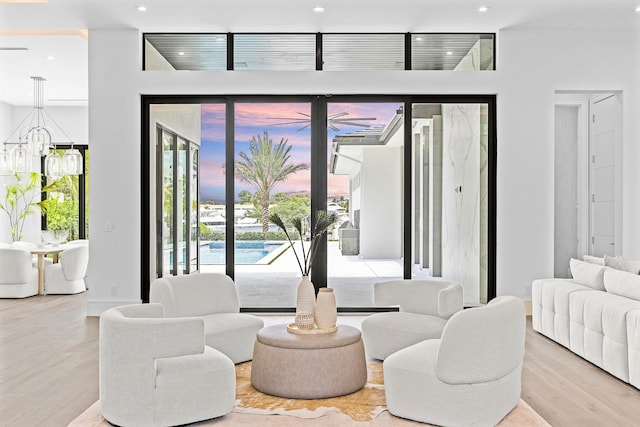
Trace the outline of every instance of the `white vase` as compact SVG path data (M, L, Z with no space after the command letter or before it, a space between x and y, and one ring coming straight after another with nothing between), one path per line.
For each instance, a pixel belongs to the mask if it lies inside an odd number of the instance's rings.
M323 329L329 329L336 326L337 316L337 309L335 296L332 288L320 288L318 293L315 314L315 321L318 328Z
M315 290L313 285L308 276L303 276L299 284L297 289L296 308L296 314L303 313L309 313L313 316L315 309L316 300L315 299Z

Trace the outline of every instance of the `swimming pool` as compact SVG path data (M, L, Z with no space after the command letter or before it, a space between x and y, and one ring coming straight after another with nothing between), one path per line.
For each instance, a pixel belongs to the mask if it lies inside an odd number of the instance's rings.
M260 261L276 249L282 246L283 242L259 241L235 241L235 262L239 264L253 264L260 263ZM200 254L200 264L225 264L225 242L221 241L215 241L201 245Z

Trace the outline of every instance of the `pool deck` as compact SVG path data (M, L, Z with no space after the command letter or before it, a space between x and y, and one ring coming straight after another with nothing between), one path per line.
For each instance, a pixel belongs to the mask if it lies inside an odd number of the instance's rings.
M374 307L373 294L373 284L377 282L402 278L403 268L403 259L363 259L358 256L342 256L337 241L329 241L328 246L328 286L334 289L338 307ZM301 275L295 256L291 250L286 250L270 264L239 264L235 266L235 280L238 290L241 307L249 308L280 307L295 307L296 291ZM225 272L225 265L201 265L201 272ZM300 254L299 241L295 246Z

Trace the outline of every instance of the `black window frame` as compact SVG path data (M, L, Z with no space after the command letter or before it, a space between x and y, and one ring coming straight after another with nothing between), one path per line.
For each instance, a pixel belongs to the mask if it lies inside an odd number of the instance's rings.
M323 45L324 35L337 35L342 34L365 35L403 35L404 39L404 71L419 71L430 72L447 70L412 70L412 35L426 36L433 35L477 35L481 38L491 38L493 55L492 60L492 69L479 71L496 71L497 61L497 33L483 32L418 32L414 33L408 32L404 33L396 32L381 33L377 32L352 33L344 32L309 33L305 32L254 32L224 33L220 32L210 33L204 33L200 32L196 33L177 32L171 33L145 32L142 36L142 70L146 72L146 64L145 59L146 47L145 43L147 35L163 34L172 35L170 34L180 35L187 34L204 35L209 34L213 36L225 35L227 47L226 62L226 71L234 71L234 35L239 34L272 35L270 34L315 35L315 71L323 71L324 67L323 50ZM291 71L293 70L282 69L273 71ZM360 69L357 71L365 71Z
M497 232L496 228L497 196L497 118L497 95L432 95L428 94L412 95L230 95L226 96L178 95L141 95L141 203L141 299L148 303L149 290L152 279L150 275L150 187L149 164L151 145L149 139L150 106L154 104L193 104L224 103L226 107L226 163L231 165L235 161L233 112L235 103L258 102L266 103L279 102L310 102L312 119L311 130L311 186L312 216L316 211L326 209L327 179L326 157L327 126L317 126L312 123L326 123L327 104L337 102L398 102L404 105L404 145L403 210L404 214L403 253L408 254L412 253L413 236L411 231L412 201L412 176L413 172L411 134L412 105L424 103L481 103L487 105L489 118L488 127L487 165L488 169L487 280L487 302L496 297L496 254ZM327 285L326 244L319 249L311 279L319 288ZM233 279L234 267L233 223L228 222L226 232L226 273ZM228 199L234 195L234 168L226 168L226 203L227 215L233 215L233 202L228 204ZM294 308L261 308L241 307L242 312L291 312ZM403 278L410 279L413 267L411 256L403 256ZM380 311L377 307L339 307L339 312L363 312Z

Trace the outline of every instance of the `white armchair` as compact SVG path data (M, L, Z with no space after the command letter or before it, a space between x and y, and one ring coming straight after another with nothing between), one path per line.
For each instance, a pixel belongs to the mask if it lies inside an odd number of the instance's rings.
M196 318L165 319L161 304L139 304L118 307L107 310L100 316L99 370L100 401L104 417L111 423L122 426L161 426L182 425L221 416L231 411L235 402L235 370L232 361L220 352L204 345L204 321Z
M444 426L494 426L519 403L521 390L521 376L525 339L525 310L523 302L512 296L495 298L486 306L464 310L453 315L445 327L441 339L426 340L392 354L383 362L386 401L389 411L394 415L421 422Z
M88 260L88 246L78 245L64 250L60 255L58 263L52 264L45 266L44 274L45 280L45 293L50 294L74 294L86 291L86 285L84 279L87 270Z
M11 246L14 247L30 251L37 248L39 246L35 243L31 242L19 241L11 242ZM38 255L32 255L32 263L34 267L38 268ZM53 264L53 259L44 257L44 266Z
M399 306L399 312L389 312L373 314L363 320L361 326L365 350L368 357L383 360L393 353L399 350L427 339L439 338L448 319L455 313L463 309L463 290L460 284L439 280L395 280L374 284L374 297L376 306Z
M190 275L176 276L170 276L154 280L151 285L149 301L153 303L160 303L164 306L166 317L200 317L204 319L205 325L205 343L227 355L235 364L252 359L253 347L258 330L264 327L264 320L252 315L239 313L239 304L237 292L235 285L231 278L223 274L213 273L195 273Z
M38 294L38 270L33 266L31 253L27 250L8 245L0 247L0 298L22 298L32 296Z

